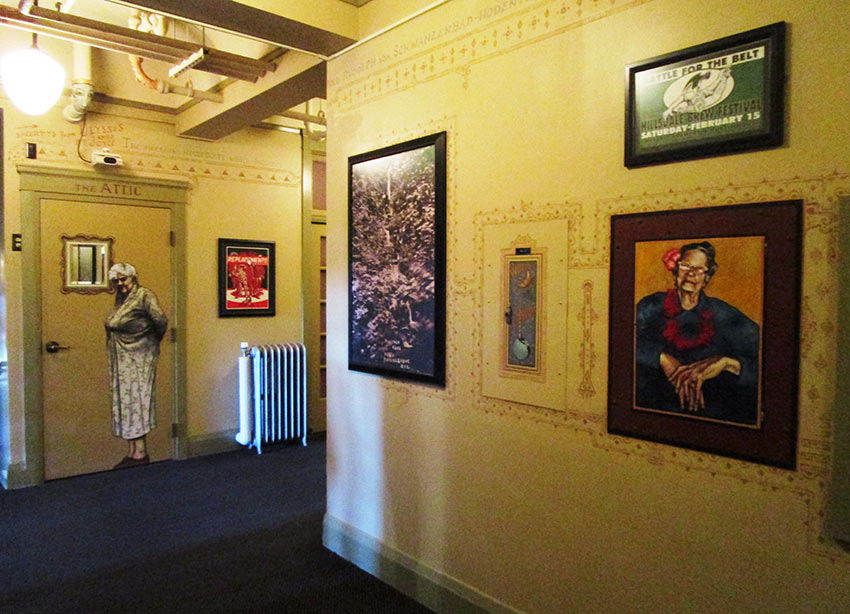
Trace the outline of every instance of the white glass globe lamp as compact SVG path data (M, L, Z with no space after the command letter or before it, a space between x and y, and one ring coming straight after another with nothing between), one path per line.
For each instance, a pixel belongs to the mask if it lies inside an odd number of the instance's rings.
M56 104L63 92L65 81L65 71L57 61L38 49L34 34L32 47L13 51L4 55L0 61L0 78L7 96L18 109L29 115L42 115Z

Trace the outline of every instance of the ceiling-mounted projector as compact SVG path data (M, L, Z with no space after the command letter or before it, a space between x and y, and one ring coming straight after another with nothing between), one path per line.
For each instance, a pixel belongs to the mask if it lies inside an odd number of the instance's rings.
M92 151L92 159L91 163L96 166L118 167L123 166L123 162L121 156L110 152L108 148L105 148L101 151Z

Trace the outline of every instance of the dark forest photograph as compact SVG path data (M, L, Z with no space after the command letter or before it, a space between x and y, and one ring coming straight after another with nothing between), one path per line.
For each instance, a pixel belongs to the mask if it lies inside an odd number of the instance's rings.
M445 133L350 158L349 167L350 206L349 215L349 365L351 369L438 383L444 382L444 354L445 182Z

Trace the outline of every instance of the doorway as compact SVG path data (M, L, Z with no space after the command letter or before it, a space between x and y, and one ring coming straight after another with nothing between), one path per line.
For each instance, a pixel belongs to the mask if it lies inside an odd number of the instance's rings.
M104 320L116 304L117 294L107 278L112 263L129 263L136 269L138 285L154 293L159 307L170 322L174 320L171 283L170 209L158 207L42 199L40 215L41 253L41 315L44 349L42 360L45 480L110 469L128 453L128 444L111 433L111 405L108 354L105 342ZM173 371L171 343L160 342L154 382L154 410L150 416L155 426L144 436L150 462L172 458L171 441ZM145 317L136 315L133 324L144 322Z
M186 181L27 164L17 167L21 177L23 296L28 308L24 318L24 374L25 474L14 480L21 485L112 468L128 451L127 442L112 434L111 398L104 321L116 301L108 280L108 268L111 263L128 262L136 267L139 285L152 290L168 320L170 330L161 343L155 381L155 426L146 437L151 461L185 457L184 418L185 368L181 340L185 313L184 254Z

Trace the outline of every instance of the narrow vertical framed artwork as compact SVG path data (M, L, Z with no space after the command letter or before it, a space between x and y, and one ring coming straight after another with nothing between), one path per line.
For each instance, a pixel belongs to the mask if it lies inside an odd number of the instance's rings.
M392 377L445 385L445 331L446 133L442 132L350 157L349 166L349 369Z
M800 200L613 216L611 222L611 245L608 431L615 433L788 468L796 465L797 399L802 209Z
M773 24L631 64L626 69L625 165L630 168L673 161L780 146L784 139L785 22Z
M218 239L218 291L219 317L275 316L275 243L269 242L234 239Z
M521 376L537 376L541 374L542 320L543 253L537 251L533 252L531 247L515 247L502 252L502 287L505 320L501 342L502 363L499 368L503 376L512 377Z

